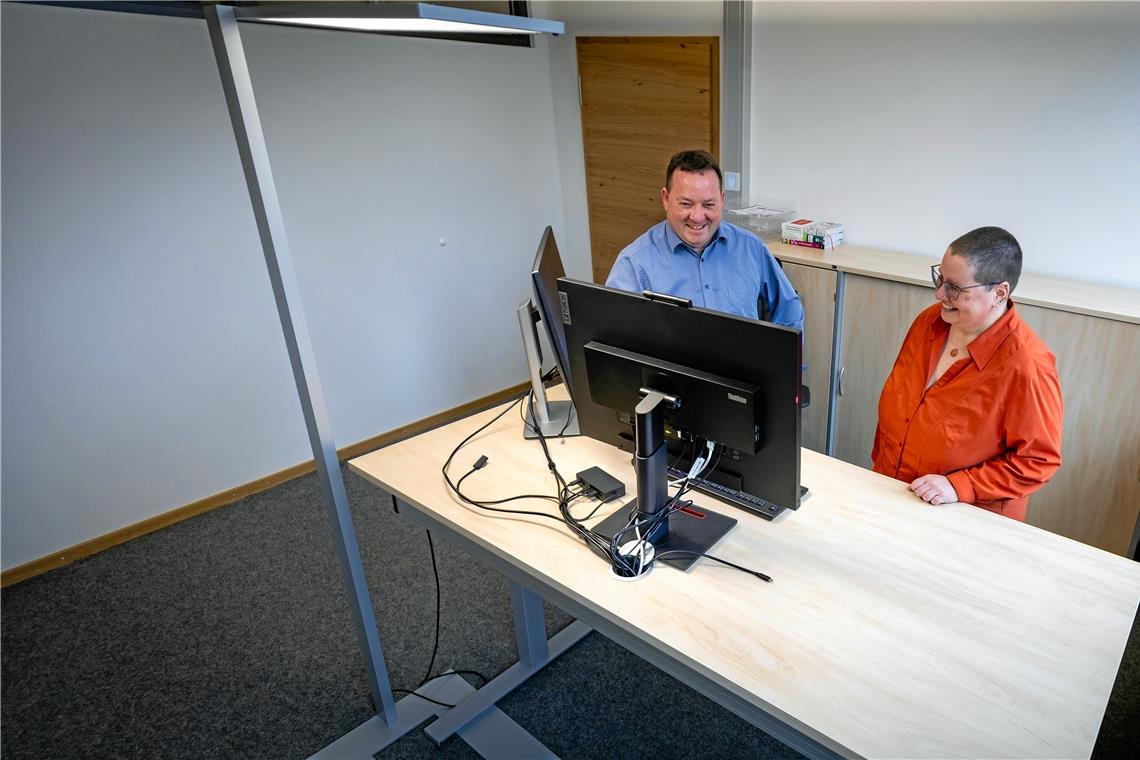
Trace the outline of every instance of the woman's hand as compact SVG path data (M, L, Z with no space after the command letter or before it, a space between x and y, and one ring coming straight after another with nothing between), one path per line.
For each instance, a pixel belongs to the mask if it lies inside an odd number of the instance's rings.
M937 505L958 502L958 496L956 491L946 476L935 474L928 474L915 479L909 486L910 490L923 500L933 505Z

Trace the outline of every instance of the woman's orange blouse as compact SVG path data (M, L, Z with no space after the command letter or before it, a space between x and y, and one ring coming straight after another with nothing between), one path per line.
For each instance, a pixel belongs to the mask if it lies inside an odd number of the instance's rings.
M949 330L937 303L920 313L910 328L880 397L872 458L874 470L909 483L922 475L946 474L961 501L1025 521L1029 496L1047 482L1060 466L1063 417L1063 402L1054 356L1036 334L1017 316L1012 300L1005 315L967 346L968 355L954 363L929 389L925 387L941 356Z

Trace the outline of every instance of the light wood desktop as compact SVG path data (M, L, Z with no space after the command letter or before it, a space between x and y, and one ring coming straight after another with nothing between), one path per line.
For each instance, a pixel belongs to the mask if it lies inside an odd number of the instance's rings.
M738 518L739 523L712 554L773 576L772 584L702 559L687 574L661 565L636 582L617 582L606 565L564 527L541 518L496 515L460 503L445 487L440 466L456 444L494 416L496 408L352 460L350 468L412 505L421 519L530 589L747 719L809 754L873 757L1087 758L1092 751L1140 597L1140 564L964 504L930 507L909 493L903 483L804 449L801 481L813 493L799 509L769 522L697 493L693 502ZM523 439L519 411L513 410L459 451L451 471L456 480L483 454L490 462L463 483L464 493L478 500L528 493L556 493L538 442ZM551 455L565 478L596 464L625 482L629 495L635 491L629 454L589 438L550 440ZM502 506L558 513L553 503L527 499ZM583 517L596 502L578 501L573 513Z

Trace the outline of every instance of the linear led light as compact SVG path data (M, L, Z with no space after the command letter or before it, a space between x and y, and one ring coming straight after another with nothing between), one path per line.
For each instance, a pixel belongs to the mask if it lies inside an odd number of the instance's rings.
M235 16L241 20L355 31L380 32L431 33L564 34L563 22L433 5L426 3L298 3L291 4L256 6L238 6L234 8Z

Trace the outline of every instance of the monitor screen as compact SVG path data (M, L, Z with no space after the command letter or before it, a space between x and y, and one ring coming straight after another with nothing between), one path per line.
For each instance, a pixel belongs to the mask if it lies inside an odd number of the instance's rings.
M538 311L554 354L555 363L568 389L570 388L570 372L567 354L566 337L556 304L558 303L557 285L559 278L565 277L565 272L552 229L548 226L542 235L534 261L531 274L533 291L532 303Z
M718 441L715 468L693 483L694 487L768 518L800 503L800 429L801 335L796 329L662 300L562 278L558 282L560 324L565 332L570 382L582 433L629 451L635 450L634 409L645 387L677 396L681 405L664 413L671 476L682 477L710 439Z

